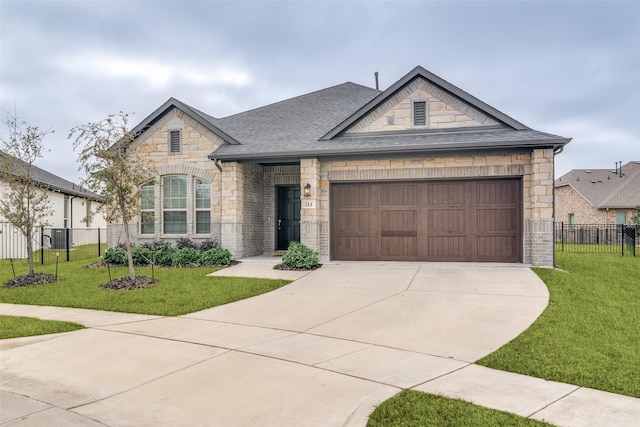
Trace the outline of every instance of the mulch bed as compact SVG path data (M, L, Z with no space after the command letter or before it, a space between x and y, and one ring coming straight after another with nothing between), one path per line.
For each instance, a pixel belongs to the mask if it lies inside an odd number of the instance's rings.
M290 271L310 271L315 270L321 267L323 265L321 264L317 264L314 266L310 268L295 268L282 263L275 265L273 268L277 270Z
M42 273L35 273L16 277L3 285L3 287L12 288L22 287L40 284L54 283L57 282L57 277L54 275Z
M103 289L120 290L133 290L146 288L152 286L159 282L146 276L137 276L132 280L130 276L124 276L126 277L117 278L112 280L101 286Z

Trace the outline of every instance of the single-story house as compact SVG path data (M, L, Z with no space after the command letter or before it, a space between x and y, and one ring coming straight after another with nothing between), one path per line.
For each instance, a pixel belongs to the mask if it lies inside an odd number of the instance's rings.
M32 165L31 170L32 178L36 185L46 191L49 197L50 205L50 213L46 221L48 223L47 228L54 229L72 228L78 230L99 228L106 229L107 225L103 215L99 214L93 216L92 220L88 222L85 219L89 211L95 214L101 203L98 195L85 189L78 185L38 167ZM6 219L0 216L0 259L7 258L26 258L26 244L20 232L8 223ZM4 167L11 168L13 164L17 168L23 168L27 165L18 159L0 151L0 164ZM2 197L8 189L8 185L0 179L0 197ZM78 244L95 243L84 238L80 238L78 233ZM48 240L52 240L51 230L47 230ZM39 248L40 239L37 239L35 247ZM44 245L48 247L52 244L48 241Z
M223 118L215 118L172 97L131 130L137 137L129 149L155 163L156 181L142 188L142 211L140 219L129 227L139 243L160 239L215 239L238 258L269 254L286 249L291 241L300 241L319 253L321 259L361 260L508 262L553 265L553 191L554 157L571 139L533 130L432 73L418 66L384 91L349 82ZM109 233L110 245L122 238L122 228L114 224Z
M632 161L614 169L574 169L555 180L556 221L568 224L632 224L633 211L640 207L640 161Z

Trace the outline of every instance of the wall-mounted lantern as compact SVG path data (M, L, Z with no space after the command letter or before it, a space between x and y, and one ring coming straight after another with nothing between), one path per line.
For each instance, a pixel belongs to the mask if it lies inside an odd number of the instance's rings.
M311 193L311 187L309 183L308 183L304 186L303 191L304 197L310 197Z

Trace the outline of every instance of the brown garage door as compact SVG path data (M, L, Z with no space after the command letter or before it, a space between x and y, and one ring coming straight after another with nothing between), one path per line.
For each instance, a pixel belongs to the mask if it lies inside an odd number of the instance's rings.
M331 186L331 244L332 258L338 260L385 260L503 262L521 262L521 209L522 201L520 179L496 179L492 180L473 180L413 182L339 183Z

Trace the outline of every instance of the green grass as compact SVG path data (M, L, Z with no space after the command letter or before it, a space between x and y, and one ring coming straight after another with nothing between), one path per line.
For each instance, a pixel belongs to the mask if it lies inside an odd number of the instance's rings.
M70 322L44 320L28 317L0 315L0 339L4 339L28 336L42 335L72 331L85 328L82 325Z
M518 427L550 426L550 424L526 418L513 414L475 405L462 401L424 393L412 390L408 390L397 395L378 406L370 416L367 426L372 427L497 427L501 426Z
M157 285L140 290L126 291L104 290L100 286L110 280L107 268L87 268L87 264L100 260L96 258L92 260L65 262L58 265L59 282L55 283L18 288L0 288L0 302L5 303L59 306L156 315L177 316L232 302L274 290L290 282L289 281L251 278L212 277L205 276L216 270L211 268L155 268L155 278L160 281ZM0 260L0 284L4 284L13 277L8 261ZM26 260L14 261L17 275L27 274ZM111 268L111 278L121 277L128 274L128 268ZM55 274L55 265L38 265L35 271ZM138 274L151 276L151 268L136 268Z
M640 371L638 362L640 350L640 257L623 257L619 255L603 254L567 253L557 253L557 263L564 271L545 269L533 269L546 284L550 293L549 306L529 329L509 343L476 363L488 367L640 398Z

